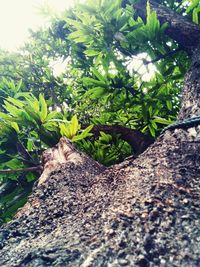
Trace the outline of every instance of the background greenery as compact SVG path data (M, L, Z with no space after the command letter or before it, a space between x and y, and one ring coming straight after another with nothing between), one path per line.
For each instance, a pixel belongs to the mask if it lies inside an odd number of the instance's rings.
M72 9L63 12L61 17L52 19L51 25L48 29L31 32L31 39L18 53L11 53L1 50L0 55L0 166L0 170L34 167L41 164L41 153L47 148L56 144L63 135L71 139L77 146L99 162L107 166L120 162L126 157L134 153L132 147L115 133L108 134L101 132L97 137L91 133L93 125L120 125L131 129L135 129L155 139L166 125L171 124L176 118L180 103L181 89L184 75L190 63L188 57L175 42L164 34L167 24L161 25L157 19L156 13L151 10L147 1L147 20L143 21L135 12L132 6L133 0L126 1L116 0L89 0L84 4L78 4ZM24 204L35 180L39 177L40 171L27 172L0 173L0 218L1 222L9 221L18 208ZM200 1L168 1L156 0L160 3L189 18L199 24ZM60 62L63 68L63 73L56 74L55 62ZM83 129L82 125L88 126Z

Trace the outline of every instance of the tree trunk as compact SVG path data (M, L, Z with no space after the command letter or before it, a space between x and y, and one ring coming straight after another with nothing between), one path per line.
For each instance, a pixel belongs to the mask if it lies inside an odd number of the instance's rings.
M135 160L130 158L122 163L109 168L105 168L84 154L77 151L69 141L63 138L57 146L45 152L44 157L44 171L28 202L18 213L13 221L3 226L0 233L1 245L0 266L80 266L85 267L96 266L200 266L198 244L200 240L199 232L200 218L199 185L200 171L200 126L166 130L148 149ZM183 92L183 101L179 119L183 119L200 114L200 50L197 45L190 50L193 62L186 76ZM179 33L184 29L184 24Z

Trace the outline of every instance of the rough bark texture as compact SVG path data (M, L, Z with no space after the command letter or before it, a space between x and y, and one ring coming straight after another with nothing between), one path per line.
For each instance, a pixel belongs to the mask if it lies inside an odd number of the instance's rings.
M199 198L199 187L200 169L199 165L200 145L200 130L198 126L196 129L186 131L182 129L176 130L172 133L168 131L142 155L134 161L129 160L106 170L101 166L86 156L80 154L73 149L73 153L82 158L82 163L67 162L51 173L47 180L35 187L34 192L26 206L18 213L18 217L12 222L4 226L1 232L1 243L2 249L0 259L1 266L136 266L199 266L199 258L198 241L199 243L198 229L200 221Z
M157 141L135 160L129 159L118 165L106 169L85 155L78 152L69 142L62 139L60 144L44 155L45 164L44 173L28 202L13 221L3 227L0 233L1 245L0 266L80 266L85 267L96 266L200 266L199 250L200 234L199 236L200 214L200 126L187 129L177 129L165 132ZM183 104L180 114L180 119L199 115L200 64L198 52L193 59L193 64L188 72L183 93Z
M192 64L186 75L185 80L185 85L183 91L182 104L182 108L179 114L179 119L182 119L200 115L200 43L194 50Z

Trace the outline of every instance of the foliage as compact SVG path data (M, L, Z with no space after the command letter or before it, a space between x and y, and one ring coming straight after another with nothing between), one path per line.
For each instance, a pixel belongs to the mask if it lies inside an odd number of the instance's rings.
M24 168L41 164L41 154L43 150L56 144L61 136L65 135L96 160L108 166L121 161L133 152L129 144L120 139L120 135L113 134L109 135L102 132L97 138L91 133L93 125L121 125L128 128L135 129L154 138L158 136L163 128L175 120L179 107L183 77L190 63L187 56L176 43L165 34L167 24L161 24L157 18L156 12L152 11L148 2L146 7L147 17L146 22L139 17L131 4L137 1L88 0L83 4L77 4L74 8L64 11L60 17L54 17L49 28L35 32L31 31L30 41L19 51L15 53L0 50L0 129L2 137L0 143L0 169L13 168ZM22 173L0 174L1 184L0 191L2 210L2 217L4 221L11 217L18 206L14 206L14 199L18 196L17 203L24 203L34 181L40 173ZM198 23L199 9L199 1L186 1L156 0L160 4L164 5ZM82 124L89 126L84 130L80 129ZM62 67L62 71L58 72L58 67Z
M187 3L185 4L188 5L187 10L186 8L186 13L188 14L192 14L192 21L197 24L199 24L199 20L200 8L200 4L199 0L193 0L187 1L183 0L183 3Z
M121 161L126 157L131 154L132 150L130 145L126 142L121 140L119 136L115 135L111 136L110 134L105 134L104 132L100 132L100 136L97 139L93 140L88 140L83 139L79 144L80 149L81 149L92 156L94 160L95 160L106 166L109 166L116 163Z
M70 121L66 120L66 115L56 111L49 111L47 103L42 95L40 94L38 99L30 93L17 93L14 98L8 97L3 100L2 110L0 113L0 132L1 136L0 147L0 169L23 169L30 167L41 165L41 154L46 148L54 146L59 140L61 136L65 136L75 142L83 139L91 135L89 132L92 128L92 125L83 130L82 131L75 114ZM39 173L38 172L34 173L29 172L27 173L6 173L2 172L0 175L0 192L1 196L0 205L3 221L7 221L21 204L25 203L27 198L27 193L29 193L34 180L38 177ZM15 203L14 199L19 201L19 203Z
M55 111L49 111L47 103L41 93L38 100L32 93L19 93L15 98L7 97L3 102L4 104L2 105L3 111L0 112L0 131L2 138L0 144L1 151L7 156L8 162L7 160L3 162L1 168L6 167L12 168L22 167L22 163L25 162L35 165L40 164L40 154L45 148L54 146L59 140L61 136L65 136L73 141L81 140L91 135L89 132L92 128L92 126L88 127L79 134L81 128L76 116L75 114L70 121L66 120L66 115L67 114Z

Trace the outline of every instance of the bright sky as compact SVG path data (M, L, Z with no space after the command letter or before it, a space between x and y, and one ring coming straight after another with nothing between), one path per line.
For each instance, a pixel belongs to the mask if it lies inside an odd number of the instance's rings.
M17 47L21 46L27 40L29 35L28 30L29 28L33 29L37 29L41 26L44 26L48 19L41 15L39 11L39 7L43 6L46 4L56 12L58 13L61 12L72 4L74 0L0 0L0 47L10 51L16 51Z
M0 0L0 47L9 51L16 51L26 41L28 41L29 35L28 29L36 29L42 26L45 26L48 22L47 17L41 15L41 7L48 6L54 12L58 14L65 10L76 2L84 2L84 0ZM155 68L151 63L148 70L143 64L140 58L133 58L129 63L128 70L129 68L132 73L133 69L142 75L143 75L143 80L148 80L155 74ZM57 65L53 67L56 72L55 75L63 71L64 66L60 62L54 63ZM142 58L145 56L143 54Z

